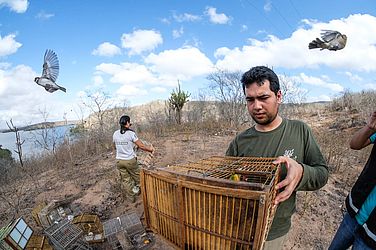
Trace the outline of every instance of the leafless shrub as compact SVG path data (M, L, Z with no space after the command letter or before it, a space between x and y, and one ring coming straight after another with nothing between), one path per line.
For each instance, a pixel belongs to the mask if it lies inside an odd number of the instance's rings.
M371 90L367 91L363 91L354 95L354 99L356 100L356 107L355 105L356 110L360 113L360 119L367 121L371 113L375 111L376 95L376 91L374 90Z
M45 106L44 110L39 109L39 113L41 114L43 120L41 128L33 131L31 131L33 135L35 145L45 150L45 151L49 151L53 153L54 155L57 144L59 140L62 138L62 135L59 135L56 128L49 125L48 120L49 113L47 111Z
M355 104L354 95L349 91L351 90L347 89L342 92L341 92L339 97L337 97L332 101L331 106L331 110L334 111L345 111L352 110L354 109L356 105Z
M22 204L22 203L25 198L27 190L23 182L22 182L17 185L11 185L12 189L9 189L10 186L3 186L5 185L0 186L0 200L5 206L9 208L8 210L10 214L10 220L12 220L19 216L20 211Z
M348 127L355 127L364 125L368 119L371 113L375 111L374 103L376 102L376 91L372 90L359 92L360 93L352 93L348 90L345 90L341 95L337 97L331 102L330 109L331 111L344 112L345 115L342 116L343 120L347 121L341 121L350 124Z
M13 123L12 119L10 119L10 123L6 122L7 125L10 130L15 133L16 141L17 150L15 150L15 152L18 156L19 161L22 167L24 166L23 162L23 158L22 145L23 145L25 141L21 139L20 135L19 130Z
M112 107L112 102L110 98L110 95L99 89L93 92L87 92L85 97L82 100L83 105L87 107L91 111L93 115L88 118L91 118L87 121L89 128L88 133L89 131L90 140L95 143L91 144L87 144L89 150L93 150L96 152L100 152L102 148L107 148L105 141L108 136L108 131L106 128L106 120L106 116L110 111L111 105Z
M152 107L149 107L149 110L146 115L146 120L147 120L146 124L137 126L141 129L137 132L145 131L149 131L155 136L164 136L166 133L167 126L165 125L171 125L172 117L168 116L166 116L166 113L162 110L153 110ZM167 101L166 104L167 106Z
M346 90L343 92L331 102L331 110L336 111L348 111L354 113L359 112L366 116L362 118L368 118L369 114L374 111L374 104L376 100L376 90L361 91L363 92L353 93L348 90Z
M349 156L349 143L350 135L349 135L342 131L334 129L329 130L326 128L316 131L315 136L317 140L323 154L326 160L330 173L338 173L342 171L344 166L347 164L347 160L345 156Z
M280 84L280 88L282 92L283 96L283 103L296 104L298 105L304 103L306 100L307 91L305 89L301 88L301 84L295 80L295 79L285 75L280 75L279 78Z
M301 114L301 112L304 112L304 103L306 99L307 92L305 89L301 88L301 84L294 79L285 75L279 75L280 88L282 93L282 99L283 103L280 108L280 112L285 118L293 119Z
M218 69L216 72L210 74L207 78L210 82L209 88L211 89L213 95L216 100L217 108L219 111L221 119L226 122L230 126L238 126L248 119L248 117L245 106L245 100L241 82L240 82L242 74L240 71L232 72L225 70Z

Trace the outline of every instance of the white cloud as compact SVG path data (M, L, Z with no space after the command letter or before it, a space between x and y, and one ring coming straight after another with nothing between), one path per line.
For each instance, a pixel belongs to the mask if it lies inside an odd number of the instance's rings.
M205 13L208 17L209 16L211 22L215 24L226 24L230 22L231 18L226 15L223 13L218 13L216 12L216 8L212 7L206 7Z
M184 80L189 79L195 76L205 75L213 70L213 65L209 58L203 53L198 49L193 47L186 47L173 50L166 50L158 54L152 53L144 59L147 64L151 64L150 68L159 75L168 78L172 78Z
M86 96L86 92L84 91L78 91L76 95L78 96L76 97L82 98Z
M201 42L198 38L194 37L193 38L185 41L182 47L201 47L202 43Z
M248 26L243 24L242 26L241 24L241 32L244 32L248 30Z
M96 71L104 73L110 75L110 82L133 86L138 86L142 85L146 83L153 83L156 81L151 71L144 65L139 64L135 63L131 63L123 62L125 63L117 64L103 63L97 66L96 67Z
M59 94L63 95L62 92L48 93L43 87L39 86L34 82L34 78L37 74L28 66L22 65L18 65L7 70L0 70L0 120L3 125L12 118L16 123L29 124L43 119L39 110L44 107L48 107L49 118L53 119L56 118L61 120L66 106L71 104L64 104L59 101Z
M155 87L151 88L151 91L157 93L166 93L167 91L167 89L163 87Z
M4 6L6 6L10 8L11 10L16 12L17 13L22 13L26 12L27 8L28 8L28 4L29 4L27 0L0 0L0 8Z
M177 80L187 80L197 76L205 75L213 70L213 66L210 60L200 51L196 48L190 47L186 47L175 50L167 50L157 54L152 53L145 58L145 65L134 63L124 62L119 64L105 63L96 66L96 70L95 75L100 75L104 77L109 76L109 82L116 83L120 85L116 92L117 95L122 96L146 95L148 92L143 89L148 89L155 93L165 93L165 86L176 86Z
M47 20L55 16L55 14L49 13L47 13L43 10L39 12L36 16L37 19L43 20Z
M270 12L272 8L272 4L270 0L269 0L265 3L264 7L264 11L266 12Z
M160 21L165 24L170 24L170 20L167 18L161 18Z
M200 21L201 19L201 17L199 16L187 13L185 13L180 15L174 14L173 13L173 18L178 22L191 22Z
M163 43L162 35L158 32L153 30L136 30L132 33L128 34L123 34L121 38L122 46L124 48L129 49L129 53L127 54L131 55L140 54L145 51L150 51L156 48L158 45Z
M173 38L175 39L181 37L183 35L184 31L183 27L179 27L181 28L178 30L173 30Z
M376 26L376 17L366 14L356 14L342 19L333 20L328 23L322 23L309 21L305 20L310 29L299 28L289 38L281 39L271 35L267 36L266 40L249 39L250 45L246 45L242 47L228 48L219 48L214 54L218 56L223 55L216 63L217 67L232 70L244 70L256 65L268 65L276 67L293 68L305 67L314 68L321 66L325 66L333 68L343 69L347 71L351 70L362 71L376 71L376 32L373 31ZM340 31L348 36L348 41L346 47L342 50L338 51L316 50L309 50L308 47L309 42L316 38L323 29L331 29ZM226 50L226 54L222 53Z
M18 48L19 48L23 45L22 44L16 41L15 38L16 35L14 34L10 34L2 38L0 34L0 57L2 56L6 56L17 52Z
M5 70L11 67L11 64L6 62L0 62L0 71L1 69Z
M359 82L363 80L359 75L355 74L352 73L347 71L347 72L344 73L345 75L349 77L350 81L355 82Z
M300 82L315 86L322 88L330 89L331 90L336 92L340 92L344 91L344 87L337 83L332 83L328 82L323 79L318 77L308 76L304 73L301 73L297 76L291 77L298 82Z
M93 50L92 54L95 55L111 57L115 55L117 55L121 54L121 52L120 48L115 45L112 44L108 42L103 42L105 43L100 44L97 48Z
M99 75L97 75L93 76L93 79L92 79L94 86L98 86L102 85L104 81L103 82L103 77Z
M116 93L119 97L123 97L138 96L147 95L148 92L145 89L134 86L124 85L123 86L119 88L116 92Z

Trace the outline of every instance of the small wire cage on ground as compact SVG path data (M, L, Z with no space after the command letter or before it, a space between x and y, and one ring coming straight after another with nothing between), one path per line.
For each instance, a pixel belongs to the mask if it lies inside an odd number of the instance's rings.
M45 230L44 232L49 239L54 249L59 250L91 250L90 246L82 239L83 231L79 228L71 223L68 219L64 219L58 223L54 224Z
M72 223L81 229L84 233L84 238L86 242L91 243L99 243L104 242L103 226L98 216L94 214L82 214L74 217Z
M214 156L197 162L163 168L148 169L144 168L141 172L141 184L146 222L148 227L182 249L262 249L275 213L275 207L273 203L276 193L275 185L279 180L279 166L272 163L275 158L237 157L230 157Z
M148 249L154 242L153 236L146 232L140 220L138 215L134 212L128 214L124 214L118 217L111 219L103 223L104 230L104 234L110 244L112 249Z

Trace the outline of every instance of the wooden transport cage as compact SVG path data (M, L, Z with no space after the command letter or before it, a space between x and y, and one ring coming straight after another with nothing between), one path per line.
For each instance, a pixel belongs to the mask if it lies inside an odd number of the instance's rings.
M279 165L272 164L274 158L238 157L228 157L214 156L197 162L162 168L148 169L142 168L141 173L141 184L146 222L148 227L168 240L181 249L262 249L265 240L275 213L273 203L276 193L275 186L279 178Z

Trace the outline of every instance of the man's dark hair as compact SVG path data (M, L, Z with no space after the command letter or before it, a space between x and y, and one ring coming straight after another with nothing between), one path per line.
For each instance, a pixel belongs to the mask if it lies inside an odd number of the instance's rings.
M269 80L270 84L270 90L274 92L277 96L277 94L280 89L279 81L278 77L275 73L274 71L267 67L263 66L257 66L252 68L243 74L241 79L244 95L245 93L245 88L249 85L255 82L260 86L263 85L265 80Z

